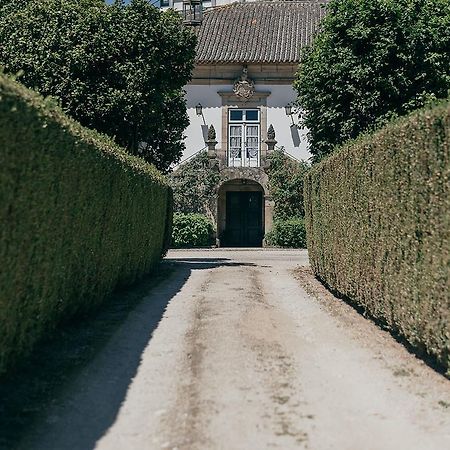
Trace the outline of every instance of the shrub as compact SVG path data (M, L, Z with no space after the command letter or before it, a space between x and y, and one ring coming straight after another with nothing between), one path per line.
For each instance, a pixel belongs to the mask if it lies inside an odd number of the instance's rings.
M365 309L370 315L386 324L392 331L401 335L414 347L427 352L446 368L450 367L450 102L432 109L424 109L385 127L372 136L367 136L348 144L312 169L305 179L306 223L310 261L315 274L331 287Z
M133 0L129 5L119 1L109 6L102 0L18 0L5 6L6 13L0 10L0 66L4 66L5 72L15 74L21 71L20 82L32 89L36 89L43 95L58 98L65 112L85 126L95 129L112 137L132 154L141 156L162 170L166 170L181 157L184 148L183 133L188 123L183 87L190 80L195 51L196 39L191 29L183 26L181 16L174 11L161 12L146 0Z
M269 157L270 166L268 172L268 176L269 182L268 187L275 205L274 210L274 218L285 220L295 217L304 217L304 211L303 188L304 178L309 169L309 165L305 162L297 161L291 158L281 149L277 149Z
M306 248L306 233L304 219L300 218L291 218L284 220L275 220L273 228L265 237L266 244L270 246L293 248Z
M404 115L413 110L424 105L428 98L446 98L450 87L450 51L450 4L448 0L332 0L327 5L327 14L322 23L321 30L310 48L302 55L295 87L298 92L298 104L304 114L304 126L309 129L309 140L312 152L316 161L350 138L355 138L362 132L385 122L394 115Z
M109 139L84 128L64 115L59 108L0 74L0 260L3 266L0 275L0 374L29 353L38 340L51 332L59 322L95 307L118 285L131 283L151 270L161 257L166 226L170 223L168 203L171 194L166 182L156 169L140 159L128 155Z
M172 246L175 248L198 247L205 247L213 245L213 237L214 231L212 222L205 216L201 214L189 213L175 213L173 219Z

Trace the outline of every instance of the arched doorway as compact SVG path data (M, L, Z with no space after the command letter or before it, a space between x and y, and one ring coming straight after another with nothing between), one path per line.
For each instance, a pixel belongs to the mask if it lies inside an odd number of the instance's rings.
M264 234L264 190L262 186L255 181L247 179L236 179L225 182L219 189L218 202L218 236L221 247L261 247L263 242Z

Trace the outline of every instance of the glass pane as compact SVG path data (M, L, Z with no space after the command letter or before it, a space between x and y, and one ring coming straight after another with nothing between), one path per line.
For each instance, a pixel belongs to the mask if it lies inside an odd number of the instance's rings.
M242 121L243 119L243 111L241 110L230 110L230 120L233 121Z
M258 121L259 119L259 111L257 110L246 110L246 120L249 121Z
M230 125L230 159L240 159L242 156L242 139L243 129L242 125Z
M257 137L258 135L258 126L247 126L247 136Z
M242 126L230 126L230 136L242 136Z
M259 127L254 125L246 127L246 154L247 158L252 159L257 159L259 151Z

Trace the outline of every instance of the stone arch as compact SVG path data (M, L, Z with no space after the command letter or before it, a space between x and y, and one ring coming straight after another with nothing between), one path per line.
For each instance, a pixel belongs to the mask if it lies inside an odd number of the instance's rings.
M226 168L221 171L221 179L220 183L217 187L217 192L219 192L223 185L227 183L232 182L235 180L249 180L259 184L262 188L265 195L269 197L268 184L268 176L266 172L261 169L249 168Z

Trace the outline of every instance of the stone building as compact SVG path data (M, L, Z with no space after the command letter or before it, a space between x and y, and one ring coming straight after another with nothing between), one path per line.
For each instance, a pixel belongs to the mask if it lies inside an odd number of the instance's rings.
M325 11L323 1L255 1L230 3L205 10L198 31L197 53L192 81L186 88L190 125L186 131L186 151L184 161L207 146L211 162L221 173L222 183L217 188L217 206L215 213L217 228L218 244L222 246L261 246L265 235L272 227L273 203L267 188L267 157L277 144L284 147L287 153L299 159L309 159L305 132L296 125L298 118L292 106L296 96L292 86L297 68L301 49L310 42Z

